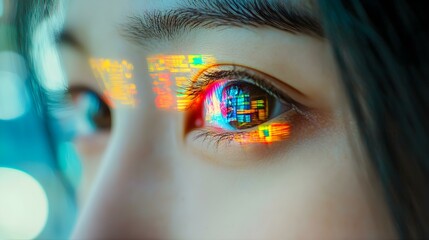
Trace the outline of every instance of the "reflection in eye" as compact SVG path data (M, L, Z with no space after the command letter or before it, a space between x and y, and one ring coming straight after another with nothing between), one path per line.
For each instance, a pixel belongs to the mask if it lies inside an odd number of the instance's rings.
M105 131L111 129L111 114L110 110L105 101L100 98L97 94L89 90L76 88L69 91L72 98L72 102L74 106L76 124L75 129L77 135L89 135L94 133L98 131Z
M237 81L228 83L228 80L221 80L213 84L214 86L209 89L204 101L204 115L205 121L215 126L217 125L224 129L230 130L245 129L253 127L265 122L270 118L270 115L281 113L279 110L281 103L263 90L253 84Z
M197 86L191 86L193 94L199 93L195 97L195 101L201 102L198 108L201 113L196 115L196 121L201 123L195 125L195 127L203 127L211 130L202 134L206 139L209 136L216 136L223 140L231 140L242 143L268 143L285 139L290 135L290 124L286 119L279 122L270 123L270 121L282 114L289 113L295 109L292 101L285 100L277 90L264 79L250 73L246 70L241 70L235 67L232 69L225 69L216 68L206 72L197 81ZM207 85L203 91L199 92L198 88L202 88Z

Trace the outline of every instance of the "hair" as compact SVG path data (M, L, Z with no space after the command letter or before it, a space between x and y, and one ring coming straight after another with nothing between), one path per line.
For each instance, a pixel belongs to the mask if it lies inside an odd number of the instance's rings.
M319 6L326 36L330 40L341 74L343 84L360 131L362 141L366 147L369 158L381 182L385 199L390 210L393 221L401 239L420 239L429 237L429 99L429 24L427 10L423 1L395 0L319 0Z
M71 183L63 173L57 160L59 156L59 145L62 132L59 129L58 125L50 110L54 107L58 107L64 103L59 99L64 97L63 92L49 92L42 87L39 80L40 75L37 74L37 68L40 67L39 60L33 57L34 49L40 47L34 40L35 32L42 21L56 14L56 9L59 5L57 0L33 0L29 1L18 1L14 2L16 9L15 17L14 21L16 26L18 52L25 60L27 64L29 83L27 87L29 88L33 102L37 115L41 120L42 125L40 127L46 134L50 153L54 161L51 162L51 166L55 171L58 178L62 183L69 196L74 199L77 195Z
M385 200L390 210L394 224L401 239L417 239L429 237L429 123L429 99L426 95L429 91L429 27L428 14L423 1L391 0L319 0L318 2L325 33L331 44L341 73L343 84L360 131L362 141L365 145L370 160L381 182ZM21 52L30 61L30 72L34 65L30 56L31 36L35 25L53 12L55 0L35 1L18 1L18 38ZM32 89L36 100L45 118L49 118L46 93L33 80ZM46 126L47 132L51 128Z

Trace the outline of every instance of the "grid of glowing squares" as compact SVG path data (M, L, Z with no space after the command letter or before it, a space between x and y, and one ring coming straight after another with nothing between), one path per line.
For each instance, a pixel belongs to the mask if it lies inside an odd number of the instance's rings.
M223 93L226 103L227 114L226 118L227 122L236 122L239 128L247 127L251 127L266 121L268 116L268 104L267 100L265 96L250 96L250 93L245 91L237 86L228 87L224 95Z
M94 75L98 82L101 89L103 89L103 97L107 104L111 107L115 107L118 105L135 107L137 103L136 96L137 92L137 88L133 80L133 74L132 72L134 68L133 64L132 64L125 60L119 60L103 58L93 58L89 59L89 63L92 69Z
M271 143L287 139L290 135L291 127L289 123L273 123L269 124L263 124L257 127L258 129L250 132L238 135L233 140L240 143Z
M250 97L250 93L244 91L238 87L235 86L228 89L227 90L224 96L226 97L227 121L230 123L236 121L240 127L246 127L246 125L250 127L258 125L268 120L268 103L266 97L262 96L254 96ZM286 139L290 134L290 125L287 123L273 123L271 124L263 124L259 126L257 130L242 134L234 138L235 142L246 143L270 143Z
M156 95L155 102L156 107L165 110L185 110L190 103L185 87L192 78L192 76L198 73L202 69L207 67L216 63L216 61L214 57L210 55L195 54L193 55L160 55L152 56L147 58L149 74L153 80L153 90ZM174 82L176 90L172 89L173 85Z

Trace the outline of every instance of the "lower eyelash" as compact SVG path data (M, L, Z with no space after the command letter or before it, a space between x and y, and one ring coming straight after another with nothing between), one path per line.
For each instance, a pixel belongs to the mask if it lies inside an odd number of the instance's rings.
M213 130L201 129L197 129L197 134L194 138L194 140L202 139L203 142L213 143L218 148L220 144L225 143L227 144L233 142L236 137L241 132L217 132Z
M282 117L282 119L275 122L268 123L262 124L251 129L252 130L238 131L229 131L221 132L216 128L211 127L199 129L196 129L197 133L193 140L201 139L204 142L213 143L217 148L221 144L229 144L235 142L240 144L257 143L268 144L277 141L281 140L285 140L289 138L291 125L288 120L292 115L289 113ZM271 128L272 131L268 131L269 135L267 136L260 136L261 132L265 132L261 129Z
M200 139L204 142L208 142L214 144L218 148L222 144L229 144L235 142L241 144L257 143L262 144L269 144L280 140L285 140L289 137L290 131L290 124L286 123L283 125L283 129L281 133L281 136L277 135L271 135L271 140L268 140L269 136L266 138L259 135L260 134L259 130L255 132L239 131L241 132L218 132L211 130L203 129L195 130L200 132L194 137L194 140Z
M209 144L213 144L217 149L222 143L227 145L234 142L240 144L247 144L251 143L264 144L269 144L277 141L289 139L291 125L290 122L295 114L303 114L298 107L291 103L291 109L283 114L277 116L276 120L273 119L267 122L246 130L230 131L223 130L216 127L207 127L195 129L196 133L193 140L202 139L202 142L206 142ZM283 127L283 131L269 131L268 138L259 136L262 127L279 126Z

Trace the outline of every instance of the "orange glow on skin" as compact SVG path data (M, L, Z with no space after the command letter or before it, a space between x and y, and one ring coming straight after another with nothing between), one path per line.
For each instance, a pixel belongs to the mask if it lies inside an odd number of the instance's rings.
M264 124L259 126L258 129L235 137L234 141L241 143L265 143L269 144L275 142L287 139L290 135L291 125L288 123L275 123L271 124Z
M130 63L125 60L117 60L101 58L96 59L92 58L93 59L89 59L89 63L92 69L94 75L103 91L103 97L108 105L111 107L115 107L117 104L135 107L137 103L135 96L138 92L137 87L132 81L133 77L133 73L132 72L134 68L133 64Z
M184 88L191 78L194 75L203 69L215 63L214 57L210 55L156 55L147 58L149 72L151 77L153 80L153 90L156 95L155 100L155 104L157 108L165 110L175 110L184 111L191 103L191 99L187 98L189 94L185 92ZM173 80L175 85L178 90L172 90Z

